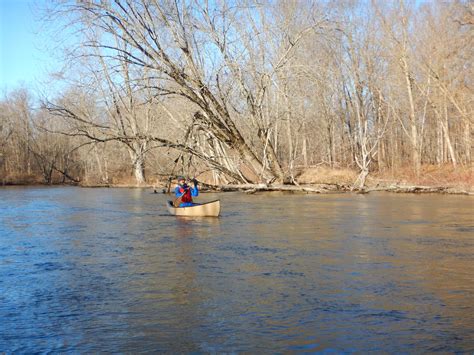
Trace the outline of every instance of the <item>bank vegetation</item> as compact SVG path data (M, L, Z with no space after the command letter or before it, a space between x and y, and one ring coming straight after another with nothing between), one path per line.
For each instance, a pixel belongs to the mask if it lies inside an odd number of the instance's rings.
M401 185L456 186L472 190L474 9L470 1L431 2L405 1L194 1L117 0L113 1L52 1L42 15L58 46L62 43L64 67L51 78L61 83L61 91L37 93L27 86L6 93L0 101L0 182L4 184L27 183L69 183L89 186L126 184L139 186L166 185L169 178L179 174L195 177L210 185L300 186L304 184L326 184L342 189L359 189Z

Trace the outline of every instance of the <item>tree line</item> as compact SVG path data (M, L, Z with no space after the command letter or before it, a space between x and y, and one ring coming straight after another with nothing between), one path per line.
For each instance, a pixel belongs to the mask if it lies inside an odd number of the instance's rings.
M64 81L62 92L36 97L27 87L6 93L0 102L0 171L4 180L18 180L22 177L40 177L44 182L109 183L120 177L132 176L137 185L178 173L206 176L213 183L295 183L298 172L305 168L321 165L355 169L360 173L354 186L363 187L370 172L392 171L409 166L419 176L423 164L472 167L473 85L472 80L474 7L470 1L435 2L397 1L243 1L116 0L112 1L56 1L46 10L48 23L62 25L60 33L69 39L64 42L65 66L59 79Z

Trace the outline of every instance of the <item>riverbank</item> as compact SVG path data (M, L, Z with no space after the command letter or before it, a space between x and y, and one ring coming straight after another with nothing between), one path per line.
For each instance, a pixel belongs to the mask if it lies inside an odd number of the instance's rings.
M358 189L353 186L359 173L350 169L338 169L319 166L297 171L294 177L295 183L291 185L273 184L229 184L221 185L207 184L205 179L202 183L203 191L242 191L250 194L262 192L271 192L279 191L293 193L338 193L349 192L368 193L374 191L382 191L400 193L432 193L453 194L474 195L474 180L473 167L465 167L454 169L450 166L439 167L435 166L423 166L419 177L416 177L410 169L399 169L395 171L387 171L383 173L374 173L368 176L364 189ZM168 189L167 182L163 184L156 183L153 187L157 192Z
M409 169L404 169L371 175L367 178L366 185L363 189L354 189L354 182L357 178L357 172L349 169L335 169L324 167L309 168L299 171L295 174L295 183L291 185L275 184L212 184L206 177L200 178L202 192L227 192L238 191L250 194L269 192L308 193L343 193L347 192L368 193L376 191L382 191L398 193L432 193L451 194L474 195L474 175L471 168L460 168L428 166L424 166L418 179ZM168 193L169 181L156 181L156 184L145 186L151 188L157 193ZM123 183L110 185L110 187L137 187L132 184Z
M435 166L423 166L420 176L416 177L410 169L399 169L395 171L387 171L383 173L373 173L367 178L365 187L361 189L354 188L354 183L358 175L356 171L348 169L337 169L319 166L310 168L301 169L294 174L294 184L290 185L276 184L213 184L211 177L204 174L197 176L201 184L201 190L213 192L241 191L251 194L261 192L279 191L293 193L336 193L349 192L368 193L374 191L383 191L401 193L437 193L474 195L474 180L473 167L462 167L455 169L450 166L439 167ZM83 181L77 185L90 188L118 187L123 188L149 188L158 193L167 192L169 185L169 180L162 178L148 178L152 182L138 186L131 177L113 178L110 183L100 183L88 181ZM56 181L51 184L44 184L40 178L32 176L24 176L22 177L12 177L0 180L3 186L66 185L61 181ZM175 186L173 181L171 187Z

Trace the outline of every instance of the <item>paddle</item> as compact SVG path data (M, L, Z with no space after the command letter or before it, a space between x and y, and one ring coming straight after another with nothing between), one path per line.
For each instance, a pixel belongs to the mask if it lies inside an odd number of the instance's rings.
M182 195L177 198L173 201L173 205L175 208L179 207L182 201L182 197L184 196L184 192Z

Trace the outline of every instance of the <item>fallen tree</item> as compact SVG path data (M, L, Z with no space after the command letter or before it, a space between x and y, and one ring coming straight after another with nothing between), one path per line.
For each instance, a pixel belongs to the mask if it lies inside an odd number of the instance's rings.
M395 185L379 186L372 188L367 188L355 190L349 185L339 184L323 184L301 185L267 184L239 184L217 185L213 185L201 183L203 192L244 192L250 194L261 192L274 192L303 193L316 193L320 194L327 193L338 193L353 192L358 193L383 192L406 193L438 193L451 194L470 195L474 196L474 192L454 187L440 186L411 186Z

